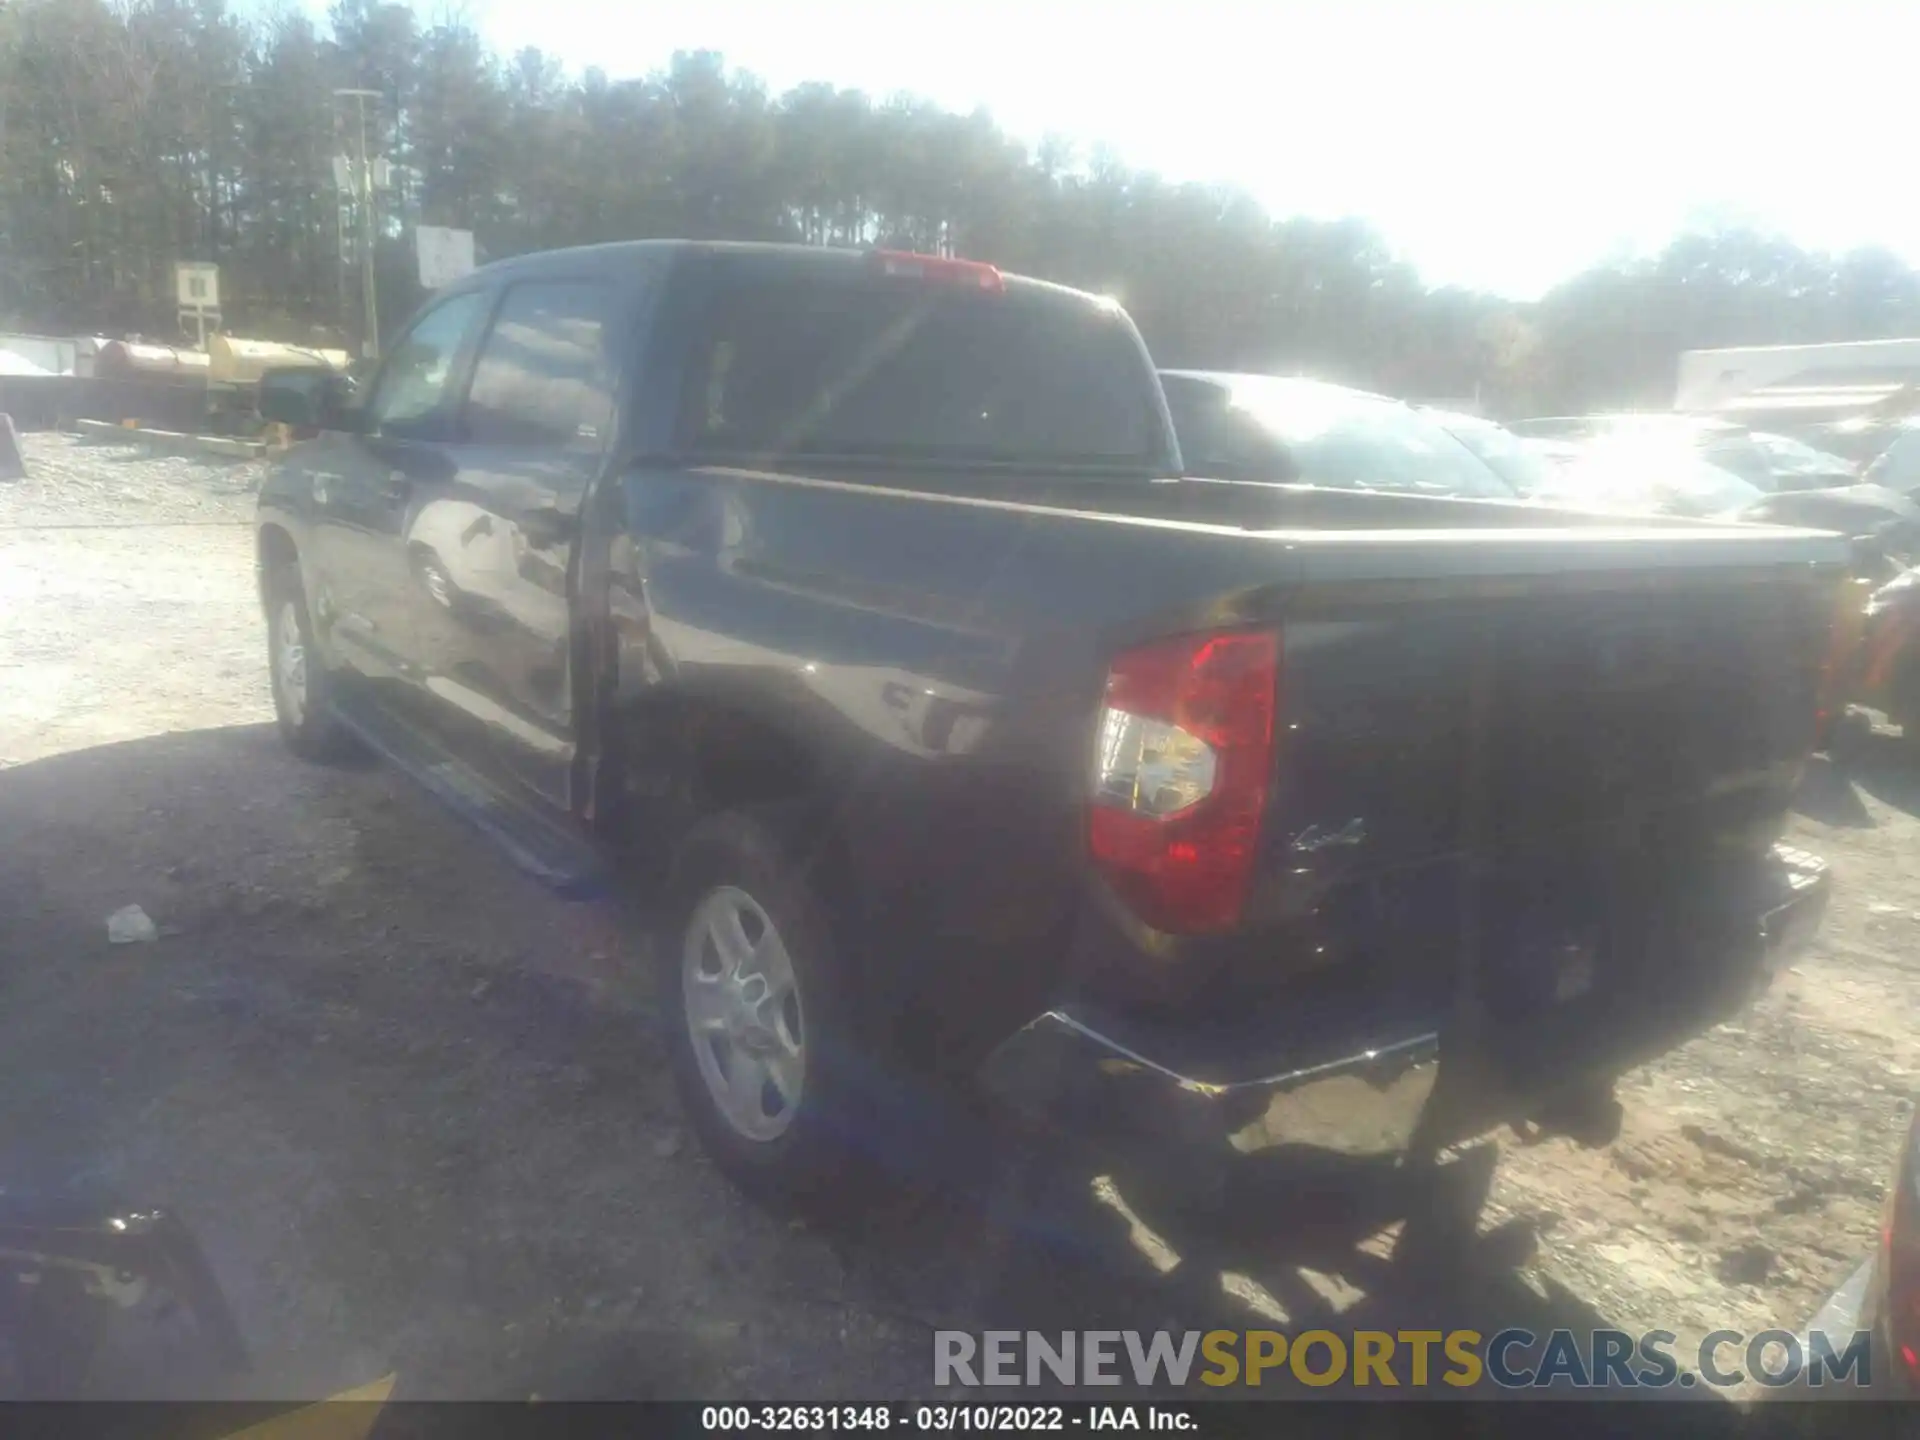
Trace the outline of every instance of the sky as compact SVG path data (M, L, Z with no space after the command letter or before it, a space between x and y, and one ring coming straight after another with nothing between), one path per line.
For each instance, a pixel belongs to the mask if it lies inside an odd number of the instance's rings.
M1072 0L688 0L680 5L603 0L421 0L422 18L461 13L502 53L536 45L576 72L593 64L617 79L656 70L678 49L713 49L779 91L815 79L883 95L907 91L962 111L985 106L1008 132L1030 143L1052 131L1086 147L1104 141L1128 164L1175 180L1224 181L1246 190L1278 215L1366 218L1433 285L1460 284L1526 300L1599 260L1656 249L1683 230L1749 223L1818 250L1879 243L1920 264L1920 184L1904 161L1920 74L1920 4L1754 0L1739 6L1708 0L1536 0L1519 4L1485 0L1114 0L1099 6Z

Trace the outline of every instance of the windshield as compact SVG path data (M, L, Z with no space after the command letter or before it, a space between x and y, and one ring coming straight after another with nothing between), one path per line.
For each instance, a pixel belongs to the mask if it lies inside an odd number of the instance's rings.
M1753 444L1765 454L1776 473L1790 475L1827 475L1844 476L1854 474L1858 467L1844 458L1785 435L1755 432L1749 437Z
M682 435L689 448L706 455L877 457L897 462L1004 463L1164 470L1168 463L1143 351L1125 315L1062 292L1017 285L1003 292L962 289L955 285L879 278L850 267L843 276L808 271L774 276L746 274L724 286L696 348L682 402Z
M1526 442L1498 425L1475 423L1446 424L1447 431L1521 496L1529 495L1552 482L1556 469L1538 443Z
M1188 474L1211 477L1481 498L1515 498L1512 488L1444 429L1403 404L1320 383L1259 377L1203 378L1173 374L1162 377Z

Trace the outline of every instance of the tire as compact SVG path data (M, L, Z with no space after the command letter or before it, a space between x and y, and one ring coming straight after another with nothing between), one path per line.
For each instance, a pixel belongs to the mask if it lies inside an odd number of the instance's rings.
M1874 729L1871 718L1857 709L1851 709L1833 719L1824 748L1830 760L1841 765L1851 764L1867 753L1873 741Z
M436 556L426 547L417 545L412 547L410 555L415 577L432 601L448 611L458 611L461 607L462 593Z
M859 1087L852 1078L861 1072L844 968L833 942L828 907L794 856L788 828L766 812L733 811L695 823L678 849L665 893L656 953L661 1004L676 1084L691 1123L711 1159L743 1190L762 1203L819 1214L843 1214L874 1187L853 1137L861 1133Z
M298 572L294 566L283 565L270 572L266 583L269 678L278 730L289 750L304 759L322 763L347 757L354 747L330 707L330 675L321 664ZM288 653L297 645L297 654Z

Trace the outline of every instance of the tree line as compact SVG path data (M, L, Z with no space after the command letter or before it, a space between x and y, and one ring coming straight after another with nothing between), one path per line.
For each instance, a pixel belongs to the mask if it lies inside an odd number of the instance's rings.
M372 0L337 0L323 26L294 9L251 18L220 0L0 0L0 329L177 337L171 266L180 259L218 263L226 329L267 339L352 341L359 321L354 229L332 163L355 146L356 112L333 91L367 88L368 147L393 165L374 247L382 316L391 325L420 298L411 239L419 223L471 228L482 259L556 246L662 235L890 246L961 255L1120 297L1162 364L1309 373L1420 398L1475 398L1493 414L1670 403L1676 354L1702 346L1920 335L1920 275L1883 248L1828 256L1744 229L1680 237L1660 254L1594 267L1529 304L1454 288L1430 288L1363 222L1278 217L1230 187L1172 183L1051 139L1031 148L1006 136L989 116L809 83L777 96L709 51L681 55L640 80L569 74L537 49L497 57L465 23L423 24L409 7Z

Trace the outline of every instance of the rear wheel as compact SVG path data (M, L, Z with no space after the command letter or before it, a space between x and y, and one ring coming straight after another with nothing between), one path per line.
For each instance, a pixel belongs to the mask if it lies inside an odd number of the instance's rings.
M691 1121L709 1154L731 1179L758 1198L809 1209L838 1209L862 1187L852 1182L853 1088L846 1077L854 1054L842 975L824 902L776 824L753 812L733 812L706 819L692 829L676 857L656 953L676 1081Z
M311 623L297 568L283 565L269 574L266 588L270 682L278 729L286 745L301 758L317 761L337 759L351 752L351 742L330 709L330 679L313 640Z

